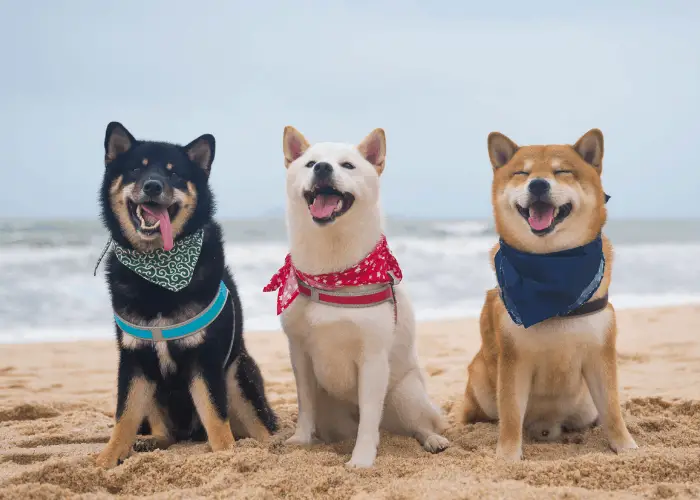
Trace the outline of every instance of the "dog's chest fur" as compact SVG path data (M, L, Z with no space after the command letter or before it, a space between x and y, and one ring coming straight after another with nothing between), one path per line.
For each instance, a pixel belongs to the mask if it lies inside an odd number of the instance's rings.
M285 333L294 341L300 344L311 361L316 378L325 390L339 399L357 403L357 379L358 365L364 356L380 350L390 350L394 331L393 305L389 303L363 308L345 308L316 303L302 296L296 298L282 316L282 323Z
M613 309L609 305L606 309L592 314L573 318L551 319L526 329L513 323L509 315L503 309L500 319L501 332L511 340L514 344L519 362L525 363L533 372L530 396L531 407L543 406L537 404L540 397L542 405L546 401L562 409L575 404L579 399L585 387L582 371L583 363L586 357L600 355L596 351L604 345L612 331L614 316Z
M168 341L154 342L139 339L122 332L122 346L126 349L150 349L154 350L157 356L161 374L165 377L174 374L178 368L176 363L170 351L169 346L181 349L193 348L199 345L203 342L206 335L206 330L201 331L182 339ZM124 319L139 325L146 327L168 327L185 321L195 316L201 311L201 307L189 306L181 309L177 314L167 317L161 317L152 321L144 321L137 317L125 315Z

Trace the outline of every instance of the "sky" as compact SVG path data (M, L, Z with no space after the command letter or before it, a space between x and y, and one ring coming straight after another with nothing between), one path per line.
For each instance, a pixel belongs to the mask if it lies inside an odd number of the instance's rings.
M356 143L377 126L387 133L387 166L381 182L384 212L394 216L468 218L489 216L491 171L486 148L487 133L498 130L520 144L573 143L590 128L599 127L605 135L604 187L611 194L610 213L619 218L700 217L700 163L698 159L700 121L700 1L629 0L464 2L459 0L441 1L162 0L105 2L90 0L0 0L0 134L2 189L0 217L97 217L97 193L103 171L103 140L107 123L121 121L137 138L186 143L204 133L213 133L218 143L211 179L220 217L251 217L281 213L284 205L283 127L292 124L312 142L326 141Z

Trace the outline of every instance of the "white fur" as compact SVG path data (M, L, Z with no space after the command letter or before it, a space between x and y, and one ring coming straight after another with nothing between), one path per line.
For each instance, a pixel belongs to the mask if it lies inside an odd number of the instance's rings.
M289 444L309 445L319 439L326 442L356 437L356 443L348 467L369 467L374 464L379 440L379 428L415 437L427 451L436 452L448 446L447 440L438 434L445 426L441 413L428 398L415 347L415 323L413 309L400 284L396 289L399 319L394 324L394 309L390 303L364 308L343 308L312 302L300 295L281 316L282 325L288 337L299 402L299 415L295 434L288 440ZM292 261L303 272L314 274L342 271L358 263L374 248L383 231L379 205L379 176L375 167L366 160L354 145L321 143L311 147L287 167L287 215ZM312 220L303 192L312 188L313 170L304 166L310 161L324 161L333 165L335 189L354 194L355 201L350 210L328 225L320 226ZM340 166L344 162L351 162L356 168L351 171Z

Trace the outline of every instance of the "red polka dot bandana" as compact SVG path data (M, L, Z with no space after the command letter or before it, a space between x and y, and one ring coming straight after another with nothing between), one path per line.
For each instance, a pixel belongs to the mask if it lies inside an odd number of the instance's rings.
M271 279L268 285L264 288L263 292L278 290L277 315L281 314L299 294L297 277L312 287L329 291L344 287L377 284L398 283L402 278L402 272L396 259L389 249L384 235L383 234L377 245L371 253L356 265L342 272L314 275L306 274L293 267L290 253L286 256L284 264Z

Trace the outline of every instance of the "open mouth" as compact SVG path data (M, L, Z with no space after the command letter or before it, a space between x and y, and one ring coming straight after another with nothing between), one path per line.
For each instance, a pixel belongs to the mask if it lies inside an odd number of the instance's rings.
M516 204L517 209L521 215L528 223L532 232L537 235L545 235L549 233L561 222L570 215L573 206L570 202L557 207L550 203L542 201L535 201L526 208Z
M353 194L340 192L328 184L323 186L316 186L310 191L304 191L304 197L306 200L311 214L314 221L319 224L324 224L329 223L347 212L351 207L355 199Z
M176 217L179 211L179 204L175 203L167 207L153 202L149 202L138 204L128 200L127 203L132 222L137 232L146 237L150 237L160 233L163 241L163 249L169 251L173 246L173 241L171 224L171 220Z

